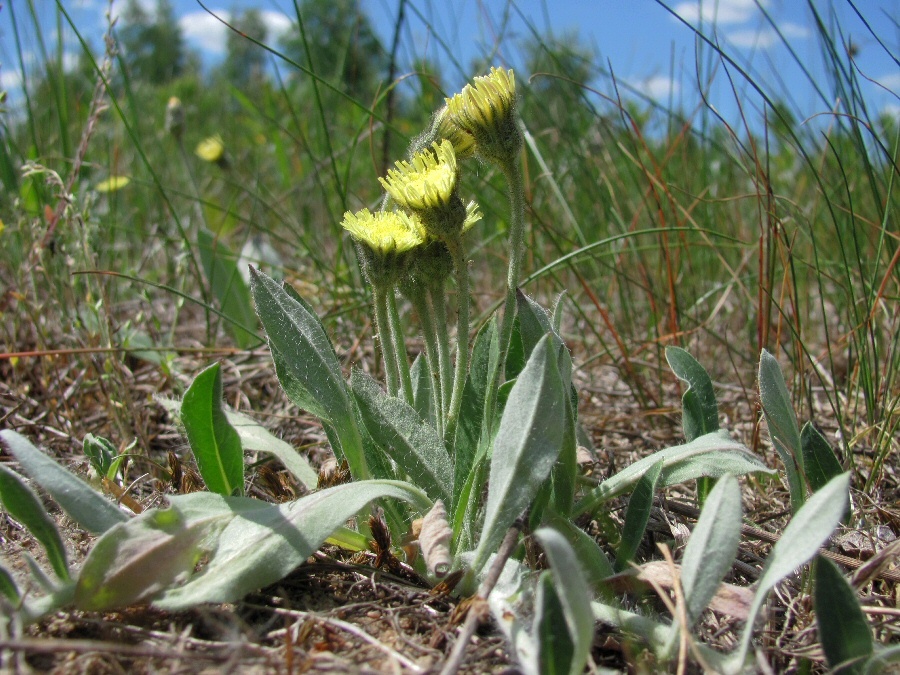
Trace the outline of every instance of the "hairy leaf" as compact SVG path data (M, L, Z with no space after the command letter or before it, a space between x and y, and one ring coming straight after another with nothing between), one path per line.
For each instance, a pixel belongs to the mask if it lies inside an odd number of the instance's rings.
M222 495L242 494L244 473L243 452L239 436L228 420L223 406L220 364L215 363L198 374L184 395L180 415L192 451L197 461L199 471L209 490Z
M12 430L2 430L0 436L21 466L60 506L73 519L92 533L99 534L120 522L126 521L128 517L111 502L85 482L64 468L38 449L25 438Z
M408 474L433 500L441 499L450 504L453 482L453 467L442 440L433 427L424 422L415 410L407 403L401 399L387 395L373 379L361 371L354 369L351 375L350 383L366 427L372 437L397 464L401 470Z
M537 642L537 662L538 672L545 675L566 675L583 672L584 664L576 669L576 650L571 630L567 623L567 613L555 586L553 576L548 572L544 572L539 575L535 604L536 608L533 631Z
M76 591L76 604L83 609L101 610L150 599L158 606L174 611L205 602L230 602L268 584L276 582L307 559L325 539L374 499L391 498L410 502L423 512L432 506L425 494L410 484L388 481L361 481L333 487L285 504L271 504L248 498L201 493L170 497L171 507L165 511L151 510L107 532L97 543L84 563ZM199 572L194 569L202 557L206 559Z
M316 488L318 480L318 474L311 466L305 456L299 453L293 446L277 437L251 417L225 408L225 413L228 421L237 433L240 438L243 449L268 453L274 456L308 489L312 490Z
M759 370L759 387L761 403L771 439L785 466L790 490L792 509L796 512L805 500L805 491L802 476L804 470L799 427L780 366L774 356L764 349L760 357Z
M567 670L560 671L575 675L583 672L588 658L593 639L594 623L590 603L591 593L575 552L562 532L546 527L536 531L535 536L548 557L555 588L563 609L563 618L572 642L572 652ZM542 637L540 645L545 644Z
M595 488L575 506L575 515L591 511L604 502L631 489L648 470L659 461L664 462L659 486L666 486L705 476L719 477L727 473L738 475L754 472L774 473L744 445L731 439L724 430L704 435L686 444L663 449L630 465Z
M816 617L819 639L830 667L834 673L862 673L864 664L872 654L874 648L871 630L857 598L856 592L848 583L834 563L826 558L819 556L815 564L815 583L814 596Z
M638 480L628 504L622 535L616 558L616 569L621 570L627 567L628 563L633 559L643 538L649 519L655 494L663 468L663 463L660 459Z
M689 624L693 625L716 593L722 580L730 569L734 561L740 539L740 530L742 515L740 487L736 479L730 475L724 475L709 494L699 519L687 543L682 563L681 582L684 593Z
M45 550L49 561L58 578L64 581L69 579L68 565L64 544L55 523L50 517L37 496L16 473L0 464L0 501L10 516L24 525L28 530L41 544Z
M816 491L825 485L831 479L843 472L842 468L832 448L825 438L811 423L807 421L801 432L801 443L804 469L809 486L812 491Z
M557 459L565 428L565 391L557 366L556 349L546 335L536 347L513 387L500 422L493 446L483 529L475 558L474 569L479 571L489 555L494 551L513 522L530 504Z
M701 436L718 430L718 407L712 382L707 372L699 362L685 350L678 347L667 347L665 354L670 367L676 376L689 385L682 397L683 409L682 417L685 439L690 442Z

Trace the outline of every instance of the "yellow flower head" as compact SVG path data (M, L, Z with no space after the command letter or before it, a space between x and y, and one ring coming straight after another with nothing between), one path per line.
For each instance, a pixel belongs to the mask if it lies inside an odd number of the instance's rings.
M404 207L417 212L425 212L447 206L455 195L459 180L459 173L453 145L450 141L444 140L415 154L410 162L400 160L395 163L396 169L389 169L387 178L379 178L382 185L394 200Z
M458 126L452 119L449 113L449 108L445 106L436 114L433 126L433 132L437 139L444 139L448 140L452 143L457 159L462 160L474 156L475 152L475 140L471 134Z
M365 245L374 252L384 256L404 253L424 243L424 230L414 217L401 212L378 212L374 214L365 208L355 214L349 212L345 213L342 225L355 240Z
M480 154L491 161L511 161L521 145L521 135L516 124L516 100L514 71L493 67L488 75L474 78L473 82L465 86L461 92L446 100L449 119L462 130L472 135Z
M126 176L113 176L103 181L102 181L95 186L95 190L98 192L105 193L114 192L126 186L130 183L130 178Z
M205 139L198 144L195 150L195 154L201 159L208 162L213 162L217 163L223 160L225 151L224 143L220 135L215 135Z
M482 219L483 215L480 210L478 204L474 201L470 201L466 207L466 217L461 231L464 233L471 229L474 225Z
M345 213L342 225L357 243L357 251L363 272L369 283L378 288L386 288L397 282L404 274L410 261L409 253L425 243L425 232L417 218L398 211L390 212L384 211L373 214L364 208L356 213Z

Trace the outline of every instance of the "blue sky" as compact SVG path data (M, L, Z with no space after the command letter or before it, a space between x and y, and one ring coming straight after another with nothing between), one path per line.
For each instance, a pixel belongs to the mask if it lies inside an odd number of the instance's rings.
M575 34L596 53L598 64L613 73L626 92L630 88L666 105L671 101L688 112L698 103L698 70L702 80L715 73L709 93L710 103L732 123L739 116L735 96L720 63L718 67L708 48L698 49L693 32L679 18L717 37L726 52L772 90L790 96L801 119L828 112L835 102L817 95L765 16L769 16L803 63L828 92L819 45L806 1L796 0L672 0L666 3L672 11L652 0L555 1L551 0L408 0L401 50L401 73L418 57L426 56L443 64L448 88L459 87L472 73L466 71L475 58L492 53L492 62L521 67L520 47L534 29L561 38ZM864 26L846 0L817 1L815 5L828 22L834 20L858 49L856 64L870 111L900 116L900 67ZM29 65L39 60L40 49L25 0L0 0L0 86L9 91L14 105L21 78L10 21L9 2L15 2L24 59ZM202 53L205 64L214 64L224 51L224 26L193 0L171 0L189 44ZM900 4L894 0L856 0L855 6L894 55L900 56ZM214 13L227 18L230 11L254 6L262 9L273 37L291 28L292 0L207 0L203 3ZM105 26L108 3L102 0L62 0L80 32L98 46ZM400 0L360 0L385 44L390 42ZM56 3L52 0L33 0L49 50L55 48ZM63 26L65 61L73 62L77 46L70 31ZM751 111L759 102L737 77L738 97ZM593 85L607 96L613 92L610 78L599 78ZM113 12L121 10L125 0L115 0ZM141 0L152 9L156 0Z

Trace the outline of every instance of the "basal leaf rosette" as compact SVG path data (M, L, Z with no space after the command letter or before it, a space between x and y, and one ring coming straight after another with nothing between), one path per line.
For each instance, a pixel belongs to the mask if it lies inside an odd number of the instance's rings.
M409 260L410 252L424 244L426 240L426 233L418 219L413 215L397 211L386 211L374 213L365 208L355 213L345 213L342 225L350 234L356 243L363 271L369 283L380 288L392 285L405 273Z
M398 160L385 178L378 179L388 193L399 205L417 214L430 237L444 241L456 239L461 232L467 216L466 208L458 194L459 171L453 145L450 141L444 140L415 154L410 161Z
M461 92L446 100L448 119L462 131L471 135L475 141L477 151L485 160L501 164L513 161L521 146L522 138L517 123L517 116L514 71L493 67L488 75L474 78L473 82L465 86Z

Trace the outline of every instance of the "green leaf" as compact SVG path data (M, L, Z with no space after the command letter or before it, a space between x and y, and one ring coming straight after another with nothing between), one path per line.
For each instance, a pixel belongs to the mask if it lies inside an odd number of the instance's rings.
M813 495L792 518L772 550L757 584L757 589L747 617L744 631L739 646L730 659L731 672L739 672L743 667L750 642L756 617L764 602L769 591L782 579L812 558L838 525L848 505L850 473L846 473L836 477Z
M70 517L92 533L99 534L119 523L129 518L110 501L85 482L64 468L42 452L21 435L11 430L2 430L0 436L21 466L57 503Z
M538 672L544 675L567 675L571 673L583 671L583 663L580 669L575 670L575 645L566 621L566 611L554 585L554 577L548 572L544 572L539 575L535 604L536 607L533 632L537 640L537 656Z
M410 373L413 391L413 407L422 419L430 424L434 425L435 417L434 413L433 396L431 389L432 382L428 370L428 366L424 356L422 352L416 356L411 368Z
M519 324L520 335L522 342L524 359L527 361L538 342L547 334L552 334L558 344L562 344L562 340L553 329L550 314L536 302L517 288L516 294L517 308L517 317Z
M570 520L557 514L550 513L544 521L564 536L578 559L582 570L586 576L586 580L592 592L592 596L605 591L604 581L615 573L612 565L606 555L595 540Z
M738 549L742 516L740 485L732 475L725 475L717 483L708 496L698 521L688 541L682 562L681 581L685 599L689 624L693 625L714 596L733 563Z
M535 536L548 558L556 590L563 609L564 623L567 627L572 644L572 649L568 669L559 671L576 675L584 672L593 639L594 623L590 604L591 593L575 552L564 534L552 528L546 527L536 531ZM543 636L538 645L544 645Z
M805 501L805 490L802 477L804 469L799 426L778 360L767 351L763 350L760 358L758 379L761 403L771 439L785 466L790 490L792 508L795 513Z
M253 305L250 293L240 273L236 262L237 258L222 241L202 226L198 231L198 248L199 256L213 294L217 300L222 313L227 319L225 327L240 348L247 348L260 344L260 337L253 332L258 324L253 311Z
M571 514L577 487L576 482L578 473L577 454L577 393L571 383L572 360L567 348L560 343L559 348L558 367L563 383L564 390L570 393L565 398L565 423L559 456L551 471L553 506L557 513L566 516Z
M14 605L18 605L21 599L21 594L10 572L0 564L0 595L3 595L8 601Z
M44 548L51 566L59 579L65 581L70 578L65 548L55 522L51 519L37 495L28 487L16 473L0 464L0 501L11 517L23 524Z
M267 333L279 380L290 397L299 392L315 403L304 407L332 426L339 441L334 449L339 458L346 458L355 479L363 479L369 476L360 432L354 407L338 361L330 342L318 318L300 301L265 274L252 270L251 287L258 313Z
M185 393L181 406L180 418L184 425L189 444L197 462L199 471L208 489L220 495L242 494L244 473L243 454L239 435L229 423L223 407L220 365L216 363L199 373Z
M514 320L510 341L506 357L506 361L503 372L507 381L515 379L523 369L526 361L520 323L518 315Z
M819 556L815 564L815 578L814 601L819 639L830 667L834 673L862 673L864 664L873 653L874 648L871 630L854 591L835 564L826 558Z
M801 443L804 469L809 486L812 491L817 491L833 478L843 472L842 468L832 448L825 438L811 423L807 421L801 432Z
M413 408L401 399L386 395L374 379L355 368L351 374L350 383L365 425L370 435L404 472L434 500L441 499L450 504L453 481L453 469L451 460L442 440L433 427L424 422Z
M615 570L621 571L626 568L635 555L645 532L649 519L655 494L663 468L663 463L660 459L646 471L638 481L629 501L626 513L621 542L617 551Z
M99 476L103 477L107 475L114 459L118 453L117 448L108 440L102 437L98 437L88 433L83 440L83 452L88 458L92 466Z
M556 350L546 335L536 347L513 387L498 428L493 447L483 528L473 567L477 572L498 545L511 525L531 503L540 486L547 477L558 456L565 429L566 393L558 370Z
M162 609L177 610L205 602L233 602L252 591L278 581L306 560L329 536L374 499L387 498L409 501L423 513L433 505L423 492L410 484L390 481L363 481L336 486L285 504L271 504L248 498L201 493L170 497L171 508L163 511L151 510L110 530L100 538L84 563L75 594L76 605L82 609L103 610L135 602L151 600ZM202 558L207 559L198 572L195 567Z
M630 465L615 475L604 481L587 495L575 506L574 513L578 515L593 510L602 503L631 489L644 474L658 461L664 462L659 486L666 486L705 476L719 477L727 473L738 475L754 472L774 473L744 445L731 439L723 429L713 433L704 435L686 444L663 449Z
M227 420L237 433L244 450L264 452L275 456L308 490L314 490L318 482L318 474L311 466L305 456L299 453L293 446L277 437L251 417L225 408L225 413Z
M688 384L688 388L682 396L683 410L682 418L684 434L687 441L691 441L705 434L719 430L718 409L712 382L707 372L699 362L685 350L677 347L667 347L665 354L670 367L677 377Z

